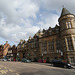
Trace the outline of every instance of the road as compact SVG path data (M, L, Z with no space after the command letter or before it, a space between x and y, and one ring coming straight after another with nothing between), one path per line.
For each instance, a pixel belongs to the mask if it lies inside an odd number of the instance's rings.
M67 69L55 67L50 66L49 64L35 63L29 63L15 62L6 62L0 61L0 75L75 75L75 69Z

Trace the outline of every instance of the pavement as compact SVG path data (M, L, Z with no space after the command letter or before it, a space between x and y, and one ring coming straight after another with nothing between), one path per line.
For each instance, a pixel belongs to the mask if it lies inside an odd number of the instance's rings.
M1 62L0 60L0 75L75 75L75 69L67 69L56 67L52 67L51 64L47 63L43 63L33 62L29 63L17 62ZM75 67L75 66L74 65L74 67Z

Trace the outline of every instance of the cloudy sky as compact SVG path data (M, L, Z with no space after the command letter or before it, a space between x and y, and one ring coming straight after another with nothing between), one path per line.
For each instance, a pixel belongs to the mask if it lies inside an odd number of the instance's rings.
M75 0L0 0L0 44L4 44L7 40L11 46L12 45L14 44L17 45L19 43L20 39L27 40L29 36L33 36L40 28L43 29L48 29L50 27L54 27L57 23L58 25L58 19L61 13L61 11L63 7L64 4L64 7L68 9L70 12L74 14L75 12Z

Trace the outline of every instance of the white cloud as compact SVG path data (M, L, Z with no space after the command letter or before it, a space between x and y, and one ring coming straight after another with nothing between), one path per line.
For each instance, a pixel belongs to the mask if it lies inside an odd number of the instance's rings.
M30 17L36 18L36 13L39 9L37 5L36 5L30 0L21 0L23 1L19 0L6 0L6 3L5 0L0 0L0 11L8 18L6 19L8 23L20 23L21 18L25 18Z
M45 29L47 29L49 27L54 27L57 23L58 25L58 20L59 16L54 14L46 14L48 15L44 16L42 21L38 22L38 26L40 26L40 28Z
M10 24L7 25L3 19L1 19L0 24L0 34L1 38L7 39L8 40L12 42L18 43L20 40L21 39L28 39L29 36L33 36L39 29L39 28L31 25L27 26L23 26Z
M64 5L67 9L73 13L75 13L75 1L73 0L67 0L69 1L65 0L0 0L0 38L2 38L2 40L5 39L3 42L6 40L10 41L12 44L13 40L16 44L17 43L21 40L19 39L28 39L29 36L33 36L40 28L44 29L42 28L47 29L49 26L54 27L57 23L58 25L58 19L61 13L62 6Z
M61 13L61 10L63 7L64 4L64 7L69 9L71 11L75 13L75 9L74 11L75 7L75 0L36 0L38 1L32 0L34 1L39 5L49 10L56 10L57 12L60 11Z

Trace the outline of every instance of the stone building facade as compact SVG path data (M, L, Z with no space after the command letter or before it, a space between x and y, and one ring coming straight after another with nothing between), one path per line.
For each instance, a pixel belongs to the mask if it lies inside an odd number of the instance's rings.
M8 52L8 50L10 46L8 43L8 42L7 40L5 44L0 46L0 59L5 58L6 58L6 56Z
M14 59L16 60L17 58L17 48L14 44L12 47L9 47L8 52L6 56L7 56L7 59L15 60Z
M20 57L22 60L23 56L23 52L26 59L27 58L29 57L31 59L37 59L41 58L44 59L44 58L48 61L50 61L54 59L63 59L63 60L68 62L72 64L75 64L75 15L70 13L66 8L63 8L60 16L58 20L59 24L60 25L57 25L53 28L49 27L49 29L45 30L44 28L43 31L41 31L35 34L33 38L29 38L28 41L27 41L24 43L23 44L24 40L22 43L20 42L17 47L18 48L18 52L21 56Z
M75 64L75 15L71 14L66 8L63 8L61 14L61 15L58 20L59 24L59 27L57 24L54 28L50 28L47 30L43 30L43 34L41 38L39 39L40 41L40 50L43 57L43 58L47 58L46 59L51 61L51 60L55 58L60 59L62 59L70 63Z
M34 38L28 37L30 38L26 41L24 40L20 40L20 42L17 46L17 52L18 56L20 59L21 60L23 58L31 59L32 61L36 61L39 57L40 53L39 46L39 36L40 38L42 34L39 30L33 37Z
M60 60L61 56L61 49L60 42L61 38L60 40L60 34L59 36L60 32L60 28L57 24L54 28L49 27L49 29L47 30L43 30L43 34L41 38L39 38L39 48L41 52L40 54L42 55L40 55L44 60L44 57L47 61L51 61L55 58L59 58Z
M0 59L7 59L11 58L12 60L17 58L17 48L14 44L12 47L8 44L8 41L5 41L7 42L3 45L0 45Z
M68 61L73 64L75 64L75 15L70 13L67 9L63 8L60 18L58 19L60 27L61 37L61 39L64 39L64 43L62 45L62 50L63 48L62 52L63 50L63 55L64 59Z
M0 59L4 58L3 57L3 45L0 45Z

